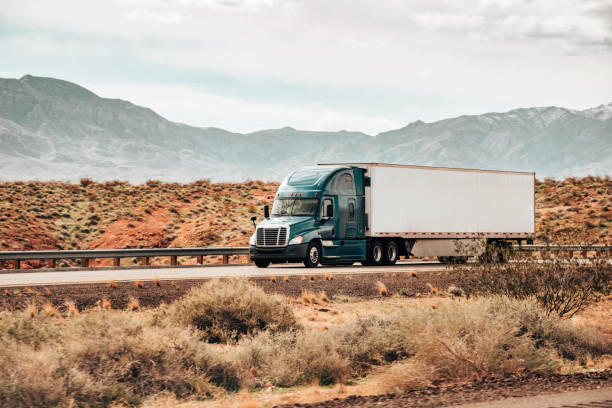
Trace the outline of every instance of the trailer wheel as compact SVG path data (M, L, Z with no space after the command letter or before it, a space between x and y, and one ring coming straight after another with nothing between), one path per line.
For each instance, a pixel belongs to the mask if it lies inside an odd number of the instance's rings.
M397 261L399 257L399 252L397 244L393 241L388 241L390 242L387 242L384 249L383 264L388 265L394 265Z
M305 259L304 260L304 265L308 268L313 268L317 267L320 262L321 254L321 250L319 245L315 242L311 242L308 246Z
M377 266L379 266L383 264L384 260L384 251L383 244L379 241L374 241L371 248L370 261L370 265Z
M254 262L257 267L260 268L264 268L268 267L271 262L269 261L271 260L263 259L256 259Z

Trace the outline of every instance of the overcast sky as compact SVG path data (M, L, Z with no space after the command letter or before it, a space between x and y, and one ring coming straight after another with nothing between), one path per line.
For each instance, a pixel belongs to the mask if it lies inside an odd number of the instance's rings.
M582 109L612 101L612 0L417 0L92 0L0 0L0 77L20 77L26 74L55 77L79 83L104 97L119 98L149 107L169 119L199 126L212 126L243 132L287 126L318 130L358 130L373 134L405 125L416 120L432 121L458 115L510 110L519 107L554 105Z

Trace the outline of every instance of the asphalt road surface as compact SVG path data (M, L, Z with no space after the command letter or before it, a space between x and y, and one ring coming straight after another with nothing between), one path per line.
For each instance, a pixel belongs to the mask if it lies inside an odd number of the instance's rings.
M322 274L372 273L422 271L434 271L443 270L446 266L437 262L403 262L393 266L373 267L365 267L357 264L352 266L321 267L314 269L306 268L301 264L295 264L273 265L267 268L258 268L253 265L238 265L216 266L144 268L92 268L85 270L49 270L43 271L31 270L27 272L4 272L0 274L0 286L20 286L69 284L107 282L111 280L118 281L151 280L157 278L165 280L195 279L221 277L244 277L297 275Z
M528 397L509 398L501 400L454 406L453 408L558 408L585 408L592 407L603 408L608 407L612 408L612 388L597 389L584 391L565 392L554 394L545 394L536 396Z

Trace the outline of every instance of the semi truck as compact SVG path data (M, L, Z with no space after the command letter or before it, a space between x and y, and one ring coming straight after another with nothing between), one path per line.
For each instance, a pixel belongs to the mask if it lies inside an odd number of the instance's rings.
M339 163L304 167L291 172L283 181L275 194L272 208L264 206L264 220L257 225L249 244L250 259L261 269L272 263L303 262L306 267L351 264L358 262L370 266L393 265L402 257L436 257L443 262L463 262L470 256L502 257L503 249L511 246L512 242L532 242L535 234L534 197L535 172L524 172L466 169L375 163Z

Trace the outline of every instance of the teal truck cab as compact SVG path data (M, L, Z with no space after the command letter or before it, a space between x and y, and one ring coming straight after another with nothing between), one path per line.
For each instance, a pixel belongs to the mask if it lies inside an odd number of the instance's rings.
M364 234L364 184L363 169L351 166L314 166L298 169L285 178L276 194L270 215L265 213L266 219L259 224L250 240L250 257L258 267L266 267L272 262L303 262L308 267L315 267L319 264L348 264L365 259L366 245Z
M351 264L358 261L365 265L393 265L400 256L435 257L442 261L464 262L468 256L481 255L492 247L507 248L513 241L532 240L535 234L534 219L534 173L487 170L463 169L372 163L349 163L311 166L295 170L285 178L275 195L271 212L268 206L264 207L264 220L258 224L250 240L249 251L251 260L259 267L266 267L271 263L302 262L308 267L315 267L319 264L332 265Z

